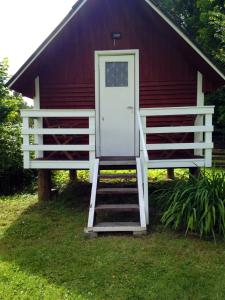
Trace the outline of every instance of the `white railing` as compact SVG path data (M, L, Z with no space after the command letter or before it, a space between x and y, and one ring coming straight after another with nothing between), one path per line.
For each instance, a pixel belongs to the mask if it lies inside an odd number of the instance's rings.
M33 109L31 110L22 110L21 115L23 119L23 130L22 128L23 142L24 168L29 169L90 169L92 172L93 165L95 158L95 110L59 110L45 109L37 110ZM89 121L89 128L43 128L43 120L51 120L51 118L87 118ZM89 136L89 144L85 145L71 144L71 140L61 144L59 136L74 136L76 135L84 135ZM44 153L45 152L64 152L69 160L54 160L46 159ZM70 152L85 152L89 152L89 159L84 161L73 160L72 153ZM48 135L54 138L54 145L43 143L43 137ZM33 159L31 153L35 151L35 159ZM34 119L34 123L30 121ZM32 135L35 138L31 138Z
M138 113L138 120L140 133L142 161L146 162L148 159L148 168L157 168L188 167L211 167L212 163L212 152L213 146L212 137L212 133L214 129L212 123L212 118L214 111L214 107L210 106L206 106L202 107L187 107L161 108L141 109ZM187 116L190 115L194 116L195 121L192 126L172 126L170 125L162 127L147 127L147 117L178 116ZM152 134L171 134L182 133L194 133L194 140L190 143L183 142L179 143L175 142L156 144L147 143L147 135ZM177 159L151 160L151 151L162 150L160 151L171 150L194 150L194 155L203 157L195 158Z
M146 219L146 223L149 224L149 210L148 183L148 166L149 160L148 153L146 145L146 136L144 132L143 127L145 127L146 121L143 117L142 120L139 111L137 114L137 120L139 128L140 138L140 160L142 173L143 191L144 201L145 205Z

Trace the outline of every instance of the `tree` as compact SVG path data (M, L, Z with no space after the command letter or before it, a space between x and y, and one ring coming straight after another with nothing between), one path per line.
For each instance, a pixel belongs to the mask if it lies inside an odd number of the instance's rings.
M3 59L3 60L0 64L0 124L7 123L16 124L21 121L19 113L20 109L26 108L27 106L22 97L20 94L11 92L9 90L5 85L5 84L8 79L8 61L7 59Z
M170 13L171 17L186 31L191 35L193 40L199 45L201 45L202 50L210 56L219 66L224 72L225 68L225 4L224 0L158 0L160 6ZM206 97L206 102L209 104L216 105L216 109L214 118L214 122L217 128L225 128L225 88L222 88Z
M27 106L21 95L16 93L12 93L4 84L8 79L8 62L5 58L0 64L0 192L6 194L18 191L20 189L26 184L30 183L33 177L33 172L23 170L23 158L21 148L22 144L21 127L20 109L26 108Z
M201 45L201 48L218 62L223 69L225 66L225 5L224 0L185 0L187 1L179 0L158 0L160 6L170 12L170 14L179 24L183 29L187 31L198 44Z

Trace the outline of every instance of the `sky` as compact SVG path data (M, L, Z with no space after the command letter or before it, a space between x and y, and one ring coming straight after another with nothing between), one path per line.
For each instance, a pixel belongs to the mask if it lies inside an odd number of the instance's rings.
M9 60L9 74L13 75L37 48L67 14L75 3L77 0L0 0L0 61L6 56Z

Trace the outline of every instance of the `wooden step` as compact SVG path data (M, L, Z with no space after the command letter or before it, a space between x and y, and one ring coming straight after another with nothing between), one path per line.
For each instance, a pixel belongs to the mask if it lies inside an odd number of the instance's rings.
M100 160L100 166L132 166L136 165L136 157L101 157Z
M100 166L134 166L136 165L136 161L130 160L125 160L121 161L123 160L117 161L112 161L108 160L110 161L100 161Z
M106 212L104 211L111 212L139 212L139 205L135 204L103 204L105 205L100 205L96 206L95 211L98 212Z
M104 223L99 223L94 226L92 230L94 231L92 232L139 232L137 231L141 232L141 231L145 232L146 230L146 228L142 228L138 222L102 222Z
M100 161L125 161L123 160L130 161L135 161L136 163L136 157L134 156L102 156L100 159Z
M130 174L122 174L118 173L120 174L99 174L99 178L104 179L118 179L116 178L121 179L132 179L137 178L136 173Z
M136 188L100 188L97 190L97 194L105 195L116 194L136 194L138 193L138 189Z

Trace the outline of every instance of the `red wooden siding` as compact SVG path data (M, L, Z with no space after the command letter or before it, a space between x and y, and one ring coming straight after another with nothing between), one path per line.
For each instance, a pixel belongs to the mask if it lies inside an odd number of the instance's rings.
M196 105L197 79L197 69L182 52L176 41L172 40L163 30L163 25L160 20L150 13L150 9L144 1L132 0L123 1L119 0L93 0L88 2L71 23L65 28L64 33L49 46L42 58L43 63L39 69L41 93L41 108L56 109L76 109L95 108L94 56L94 50L140 49L140 107L145 108L150 107L189 106ZM150 126L159 126L175 122L178 126L185 123L192 125L194 120L184 116L180 118L149 118ZM115 31L122 32L122 39L116 42L115 47L110 34ZM168 137L150 136L152 143L168 142ZM74 125L81 127L88 126L85 122L75 121ZM170 136L178 142L182 139L181 135ZM162 153L156 151L150 155L156 157L161 157ZM193 135L186 135L185 142L192 141ZM59 120L59 125L65 127L67 120ZM47 137L46 142L55 143L51 137Z
M65 29L63 33L49 46L42 58L43 63L39 71L41 82L41 108L94 108L94 50L101 50L124 49L140 49L140 107L180 106L196 105L196 91L197 69L182 52L175 40L174 41L162 31L162 25L159 18L157 20L149 13L151 9L144 1L132 0L123 1L117 0L91 0L84 7L70 23ZM115 48L111 36L111 32L118 31L122 33L122 39L116 42Z
M53 108L62 109L70 108L77 109L86 109L95 108L95 93L94 84L51 84L49 85L41 84L41 106L47 109L55 109Z
M160 82L156 82L145 82L141 83L140 88L141 107L146 107L144 108L153 107L168 107L185 106L196 105L196 81L187 81L175 82L171 81L163 82L165 81Z

